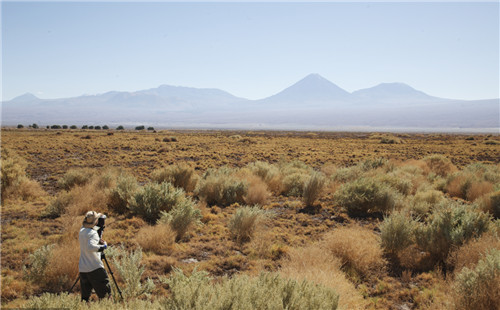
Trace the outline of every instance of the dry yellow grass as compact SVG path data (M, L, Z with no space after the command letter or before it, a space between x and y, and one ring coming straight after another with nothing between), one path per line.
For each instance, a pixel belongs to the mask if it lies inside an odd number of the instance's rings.
M150 251L156 254L169 254L173 249L175 243L176 233L172 230L168 224L159 224L152 226L146 225L140 229L135 238L135 240L141 247L145 251Z
M383 257L383 252L380 243L379 237L370 230L359 226L355 225L348 227L340 227L325 235L322 245L328 253L340 259L342 266L347 273L355 276L368 277L376 275L381 273L386 263Z
M292 249L289 253L289 257L282 262L282 266L280 272L284 277L300 280L306 280L332 288L340 295L339 304L339 309L364 309L368 306L367 302L356 289L353 283L349 281L341 270L341 259L331 256L320 244L315 244L304 248Z

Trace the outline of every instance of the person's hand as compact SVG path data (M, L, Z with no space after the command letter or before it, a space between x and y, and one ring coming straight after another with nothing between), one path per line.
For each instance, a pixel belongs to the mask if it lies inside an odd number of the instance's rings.
M104 241L103 240L103 245L104 249L108 249L106 248L108 247L106 242Z
M99 242L99 244L106 244L106 242L102 239L100 239Z

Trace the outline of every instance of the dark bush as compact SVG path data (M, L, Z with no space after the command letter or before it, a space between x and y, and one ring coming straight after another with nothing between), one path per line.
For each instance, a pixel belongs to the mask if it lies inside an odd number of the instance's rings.
M116 130L124 130L124 127L121 125L117 127Z
M71 124L70 129L77 129L77 126L76 125L72 125Z
M145 128L145 126L141 125L143 126L137 126L136 125L135 130L144 130Z
M21 129L25 127L21 124L18 124L17 127L19 129Z

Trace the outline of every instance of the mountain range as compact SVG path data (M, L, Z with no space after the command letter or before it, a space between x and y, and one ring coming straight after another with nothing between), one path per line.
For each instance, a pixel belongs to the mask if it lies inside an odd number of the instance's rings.
M210 128L312 129L339 130L350 128L392 128L439 129L466 128L486 129L496 131L500 128L499 99L477 100L457 100L434 97L403 83L383 83L371 88L348 92L318 74L310 74L296 83L276 94L260 100L250 100L238 97L219 89L208 89L163 85L156 88L132 92L111 91L104 94L55 99L40 99L32 94L28 93L2 103L2 121L3 125L31 124L48 125L53 124L84 125L100 124L133 126L139 124L151 125L159 127Z

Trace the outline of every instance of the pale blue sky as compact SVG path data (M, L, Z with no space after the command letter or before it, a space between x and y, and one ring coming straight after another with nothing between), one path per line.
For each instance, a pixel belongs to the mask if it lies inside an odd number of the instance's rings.
M156 87L162 84L222 89L242 98L258 99L275 94L310 73L318 73L350 92L385 82L403 82L434 96L458 99L482 99L499 97L499 2L476 3L282 3L177 3L167 2L145 3L131 2L89 3L67 2L2 2L2 98L6 101L29 91L41 98L57 98L101 93L112 90L131 91Z

